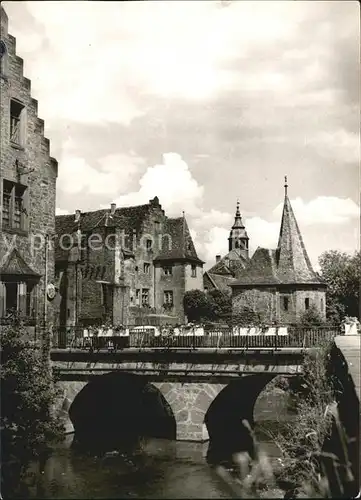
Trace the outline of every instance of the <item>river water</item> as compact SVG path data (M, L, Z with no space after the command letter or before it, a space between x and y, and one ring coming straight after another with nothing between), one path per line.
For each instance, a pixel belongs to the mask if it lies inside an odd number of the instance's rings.
M126 454L108 454L101 456L76 452L71 445L74 436L69 435L64 442L54 448L49 458L42 464L38 462L33 464L30 470L34 473L34 480L29 482L28 497L37 499L94 498L223 498L230 498L230 492L226 485L217 475L213 467L207 464L206 455L209 444L170 441L159 439L146 439L139 447ZM263 443L265 449L269 452L275 451L271 443Z
M22 497L41 499L73 499L134 498L229 498L232 492L207 462L208 443L194 443L148 438L125 454L117 452L98 455L94 452L81 452L72 446L73 435L68 435L64 442L54 447L49 457L41 463L36 461L29 469L33 477L27 481L27 492ZM277 447L262 433L258 433L256 425L256 431L262 448L275 460L278 455ZM263 427L267 428L267 420L269 416L269 404L266 400L258 410L258 419L262 421ZM287 412L286 404L282 403L283 409ZM287 419L292 417L289 413Z

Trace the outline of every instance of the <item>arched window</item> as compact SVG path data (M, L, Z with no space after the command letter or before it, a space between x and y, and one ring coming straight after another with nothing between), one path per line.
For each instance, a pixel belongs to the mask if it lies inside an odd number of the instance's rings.
M5 42L2 40L0 40L0 74L3 76L7 75L8 55L7 48Z

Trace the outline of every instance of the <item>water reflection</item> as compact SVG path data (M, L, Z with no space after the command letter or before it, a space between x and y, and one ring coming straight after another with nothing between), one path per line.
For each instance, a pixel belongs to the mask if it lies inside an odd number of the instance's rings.
M205 461L208 444L178 442L159 439L144 439L130 452L120 451L116 453L86 454L71 446L72 439L68 437L66 442L56 448L43 466L43 471L38 470L38 481L29 491L29 498L170 498L224 498L228 496L224 486Z
M96 433L80 440L70 434L62 444L55 447L49 457L40 462L32 464L33 480L29 480L26 494L22 493L21 498L51 499L102 498L229 498L230 493L225 484L215 473L211 464L229 463L232 453L248 447L247 437L243 431L235 432L236 422L231 433L217 433L211 443L193 443L151 438L139 438L129 434L129 428L121 426L117 428L128 428L127 433L122 432L122 440L117 440L114 432L103 441L106 434L102 433L102 439L95 439ZM263 427L272 428L269 419L270 400L268 396L255 413L258 420L262 421ZM256 434L261 441L262 448L272 457L279 457L279 451L266 435L259 432L256 424ZM287 411L286 399L281 406L286 420L293 417ZM217 423L218 429L223 428ZM107 429L106 424L101 429Z

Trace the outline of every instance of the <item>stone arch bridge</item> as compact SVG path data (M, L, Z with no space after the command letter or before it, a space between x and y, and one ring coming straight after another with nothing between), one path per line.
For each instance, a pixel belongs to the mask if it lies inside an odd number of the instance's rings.
M254 406L258 397L266 385L277 375L293 376L300 373L304 350L300 348L276 350L251 350L227 349L214 352L198 350L162 352L149 350L126 350L114 353L103 352L91 353L80 351L53 350L51 356L54 370L59 378L58 386L62 393L58 407L65 422L67 432L73 432L74 428L69 418L69 410L77 396L89 382L104 375L108 375L132 374L140 377L158 390L170 408L176 423L176 440L205 441L209 439L209 429L213 424L205 422L208 410L216 405L220 395L223 399L232 398L236 401L238 420L245 419L252 423Z

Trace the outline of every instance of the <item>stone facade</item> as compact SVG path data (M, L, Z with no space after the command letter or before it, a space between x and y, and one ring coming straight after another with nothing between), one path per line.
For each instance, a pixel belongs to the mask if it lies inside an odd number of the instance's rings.
M173 219L166 216L156 196L148 204L140 206L117 208L112 204L110 210L103 210L56 217L57 244L56 249L56 273L60 294L62 298L58 313L58 326L85 325L108 322L114 325L140 325L184 322L183 296L186 291L193 289L203 289L203 263L198 257L184 216Z
M57 161L50 156L49 141L44 135L44 121L37 115L38 103L31 95L31 82L23 74L23 61L16 53L16 39L8 33L8 17L1 7L1 72L0 76L1 90L0 96L1 116L1 155L0 196L1 203L0 234L0 319L5 317L14 310L33 324L38 324L44 320L45 277L45 234L53 234L55 229L55 206L57 167ZM48 254L48 283L54 279L54 251L50 248ZM52 304L47 298L47 320L52 321Z
M304 312L312 307L316 309L322 318L326 319L326 285L318 274L314 272L287 194L287 183L285 189L285 197L279 239L277 249L258 248L239 277L231 283L232 291L232 313L234 321L253 323L280 324L290 324L298 322Z

